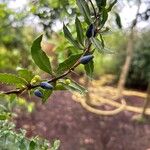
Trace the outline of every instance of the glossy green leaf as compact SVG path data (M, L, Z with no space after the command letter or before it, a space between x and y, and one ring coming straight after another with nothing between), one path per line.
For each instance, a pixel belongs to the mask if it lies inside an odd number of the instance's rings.
M71 83L69 84L65 84L64 82L64 87L70 91L73 92L80 92L78 93L83 94L88 91L82 86L75 82L76 81L71 80Z
M27 80L26 82L24 79L13 74L0 73L0 82L6 84L12 85L16 85L20 84L25 85L27 84Z
M115 0L111 3L110 4L107 10L108 10L108 12L112 10L113 6L117 3L117 0Z
M37 66L42 70L50 74L52 74L52 72L50 62L48 56L46 54L41 48L42 35L40 36L36 39L34 41L31 48L31 54L34 61Z
M90 14L90 10L88 5L86 1L84 0L77 0L77 4L79 8L80 11L84 17L84 18L86 22L86 23L90 25L92 22L91 15Z
M99 51L97 52L103 53L103 49L102 44L100 40L96 38L91 38L91 41L96 49Z
M78 42L81 42L79 43L83 45L84 37L83 30L80 20L76 17L75 23L76 27L77 35Z
M102 19L100 23L100 24L102 28L105 24L108 18L108 13L107 9L103 8L102 9Z
M63 25L63 31L66 39L68 39L75 47L79 49L83 49L79 43L74 39L71 33L65 25Z
M116 19L116 23L117 25L121 30L122 26L121 19L119 14L117 13L115 13Z
M25 79L29 84L34 76L32 72L26 69L19 69L18 72L18 76L24 79Z
M58 75L59 74L63 73L72 67L82 55L83 54L75 54L73 55L72 55L63 62L59 64L59 65L56 71Z
M92 59L89 63L84 65L84 68L86 72L86 74L89 78L93 78L94 64L93 60Z

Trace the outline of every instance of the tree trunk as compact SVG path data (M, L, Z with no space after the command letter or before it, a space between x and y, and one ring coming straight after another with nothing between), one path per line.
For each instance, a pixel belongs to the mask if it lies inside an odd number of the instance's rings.
M90 95L88 91L85 96L85 100L88 105L91 105ZM84 86L88 89L89 85L89 79L87 75L84 76L85 80Z
M144 104L142 115L144 117L146 117L145 112L148 107L149 107L150 101L150 82L149 80L147 91L147 97Z
M133 49L134 35L133 29L131 29L130 34L128 40L126 52L127 53L124 65L122 69L122 70L118 84L118 96L121 97L122 97L124 88L126 81L129 70L130 67L133 54Z

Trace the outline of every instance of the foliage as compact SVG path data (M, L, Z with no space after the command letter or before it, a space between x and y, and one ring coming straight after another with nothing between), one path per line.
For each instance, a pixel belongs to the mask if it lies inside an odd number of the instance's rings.
M9 2L5 1L2 3L0 3L0 23L1 21L0 28L0 53L1 60L0 65L0 69L4 71L10 72L16 68L18 64L21 67L28 67L30 63L30 59L28 58L29 52L29 45L31 45L31 43L35 34L32 28L33 27L28 27L25 22L26 19L29 15L27 11L23 9L18 12L17 12L9 7ZM14 59L9 59L9 60L7 59L12 57L14 57Z
M55 25L57 22L61 23L65 21L66 19L66 15L71 21L72 19L70 18L73 18L77 12L75 6L75 1L73 0L63 0L59 1L49 0L41 0L37 1L31 1L30 6L30 12L36 16L37 16L40 21L41 26L42 24L43 29L45 32L47 36L47 37L51 36L52 31L56 31L55 26Z
M0 121L0 149L14 150L18 149L19 150L57 150L59 147L60 142L59 140L55 140L53 144L52 142L52 146L47 140L44 140L38 137L30 138L30 139L25 137L25 130L20 130L17 132L14 131L15 126L14 124L7 121Z
M106 21L108 17L108 14L111 8L116 2L108 4L109 7L106 7L106 3L103 4L105 4L101 10L98 2L96 7L92 2L91 0L89 4L85 1L77 0L77 5L80 11L82 16L83 16L88 27L85 31L82 27L82 23L76 16L75 23L77 35L77 39L73 36L68 27L64 24L63 29L64 35L67 40L77 49L77 54L74 55L73 52L71 55L58 65L58 69L56 71L51 67L51 63L48 56L47 55L41 48L42 35L35 39L33 43L31 48L31 52L32 58L36 65L43 71L47 73L52 76L54 77L49 80L46 81L49 83L53 83L51 84L55 87L58 82L63 87L65 87L65 89L69 89L77 91L80 91L82 94L85 90L80 86L75 86L78 85L71 81L71 83L67 85L68 84L64 84L64 81L59 82L59 80L63 78L73 71L75 68L81 64L85 64L85 71L91 78L94 68L94 62L90 63L91 59L92 58L93 58L92 54L97 50L101 53L105 53L103 37L101 33L105 28L104 26ZM32 94L33 90L32 89L40 88L40 92L45 93L43 98L43 101L47 101L46 100L52 92L48 92L49 93L47 96L46 92L47 94L48 89L44 89L40 86L39 82L32 84L31 81L27 80L26 75L24 75L25 71L20 78L19 75L1 74L1 77L0 82L10 84L15 83L13 82L17 80L17 82L15 82L16 87L20 87L20 89L18 89L14 92L13 90L12 93L21 93L26 90L31 92ZM92 32L90 31L94 32L89 36L85 35L80 33L80 32L84 33L85 32ZM84 60L85 63L82 63L83 58L89 59L89 60ZM90 59L88 57L88 54L90 54ZM32 75L32 80L35 75ZM83 39L83 41L79 40ZM45 81L45 79L42 80ZM9 75L9 80L8 78Z
M20 95L24 92L28 92L30 94L34 94L41 98L42 102L46 102L52 93L56 90L68 90L72 92L78 92L82 95L88 91L82 86L71 79L65 78L70 74L79 66L84 65L85 72L87 76L92 77L94 69L94 58L93 56L96 51L101 54L110 51L106 51L102 33L107 31L105 24L108 18L109 13L117 1L115 0L113 2L109 3L105 0L102 1L102 3L94 3L90 0L88 3L86 0L77 0L76 3L80 12L72 14L76 15L76 19L74 18L76 33L76 38L71 31L71 27L63 23L63 32L64 36L70 44L71 48L71 52L63 61L58 64L58 66L54 67L52 62L48 56L42 49L41 43L43 35L40 36L34 40L31 49L31 55L34 62L37 67L42 71L48 75L48 79L43 79L34 73L26 69L20 69L14 74L4 73L0 73L0 82L4 84L12 85L15 89L8 91L0 93L2 95ZM39 149L48 149L48 145L44 142L42 143L38 140L25 138L25 134L13 132L11 127L7 129L4 126L4 133L2 128L1 130L2 134L1 138L4 140L4 147L9 146L16 146L21 149L32 149L30 150ZM40 4L38 8L33 7L31 11L32 11L42 19L40 20L44 20L43 25L46 31L47 27L51 25L50 18L55 16L48 16L49 13L55 12L59 15L59 19L61 14L64 10L67 15L70 8L73 13L74 8L69 7L70 3L74 3L74 1L69 1L65 0L52 3L54 1L48 1L42 0L38 2ZM59 145L59 141L55 141L53 144L51 149L58 149ZM7 120L8 117L4 118L2 115L2 120ZM86 29L82 26L86 24ZM53 22L57 19L53 18ZM73 49L77 49L74 53ZM5 123L7 128L7 122L4 122ZM7 145L8 142L11 145ZM42 6L42 11L40 10ZM1 125L3 126L3 121ZM8 129L8 134L6 134ZM65 49L62 50L65 51Z
M32 102L28 102L24 99L20 97L16 97L16 95L2 95L0 98L0 149L14 150L18 149L22 150L26 150L30 149L31 150L38 150L36 149L42 150L46 150L50 149L57 150L60 142L58 140L54 141L55 142L51 144L46 140L39 138L41 137L26 138L25 134L26 132L26 131L21 129L17 131L15 131L15 125L9 120L14 116L16 116L14 109L20 109L22 112L25 108L29 113L33 111L34 107L34 103Z
M149 44L150 40L149 35L149 31L146 31L142 33L141 34L136 36L135 44L134 49L134 54L132 59L131 66L129 72L129 76L128 74L126 86L136 88L142 89L146 89L147 85L148 85L150 70L149 66L150 62L149 63L150 58L149 51L150 46ZM120 48L119 55L117 55L117 61L115 64L116 67L115 72L118 72L117 77L118 78L120 72L126 56L125 51L124 52L126 42L124 42L124 43ZM116 55L115 58L113 59L116 59Z
M135 46L134 54L130 69L129 74L127 81L127 85L131 87L139 87L143 88L147 87L148 83L150 79L150 40L149 35L150 31L143 33L142 34L137 40Z

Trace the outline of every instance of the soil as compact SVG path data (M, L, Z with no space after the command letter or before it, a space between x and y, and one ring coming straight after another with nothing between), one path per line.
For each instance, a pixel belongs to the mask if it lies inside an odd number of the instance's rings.
M36 104L36 107L34 112L30 114L22 112L18 116L15 121L16 121L17 128L25 128L27 131L27 136L39 135L51 141L55 139L61 139L61 145L60 150L146 150L150 149L150 128L149 124L140 124L136 122L131 121L133 114L126 111L112 117L107 117L99 116L84 110L80 104L72 100L71 93L67 92L55 92L46 104L41 104L40 100L34 97L33 98ZM131 100L130 103L135 103L135 101L140 99L141 97L129 96L125 98Z

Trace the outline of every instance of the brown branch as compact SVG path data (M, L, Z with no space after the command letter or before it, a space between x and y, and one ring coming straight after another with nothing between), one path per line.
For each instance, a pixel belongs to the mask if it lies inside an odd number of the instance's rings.
M77 67L80 65L80 58L84 56L88 51L89 53L92 44L90 42L87 48L86 47L83 54L82 55L77 61L71 68L68 68L70 69L61 75L57 77L55 77L49 80L48 83L55 82L60 79L63 78L69 74ZM39 84L37 85L33 85L29 84L28 86L27 84L27 87L22 89L10 90L12 91L1 92L0 94L5 94L9 95L10 94L18 94L16 95L21 94L23 94L21 93L27 90L30 90L36 88L40 86Z

